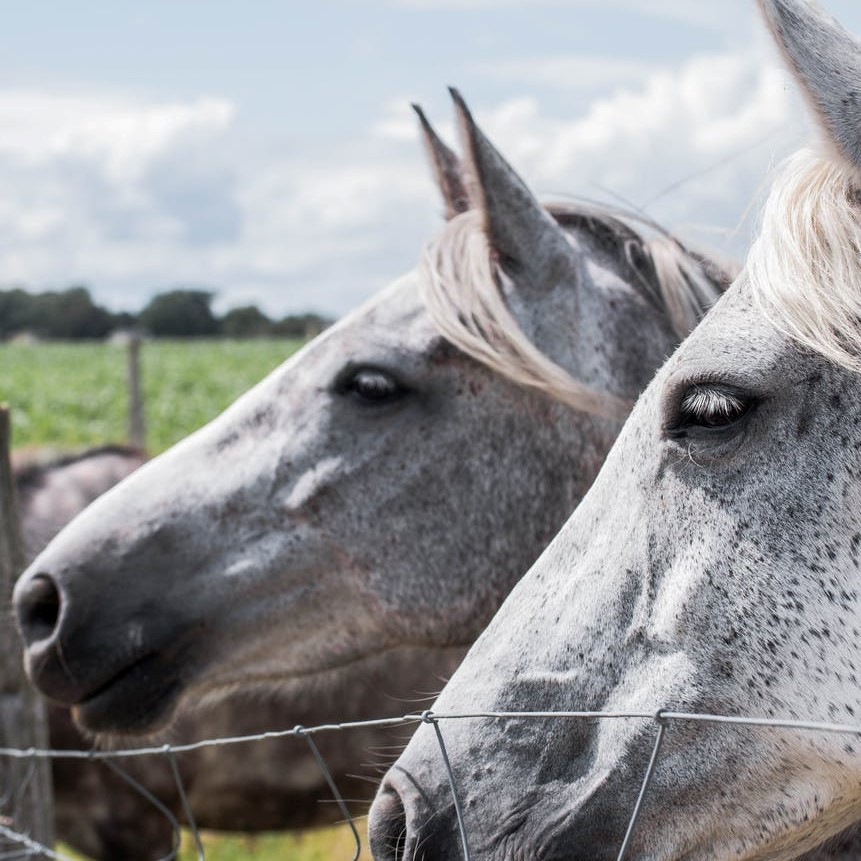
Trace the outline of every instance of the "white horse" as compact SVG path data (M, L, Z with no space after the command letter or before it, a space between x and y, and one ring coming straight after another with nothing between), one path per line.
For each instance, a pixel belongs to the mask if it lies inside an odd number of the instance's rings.
M633 401L657 368L722 291L721 272L642 220L581 203L545 210L474 124L463 102L456 100L467 157L465 170L423 122L450 221L418 267L314 341L204 429L142 468L73 521L35 561L15 592L31 677L46 695L69 706L84 729L100 732L149 732L170 722L177 706L210 694L275 684L280 692L270 705L250 709L239 698L183 722L184 737L260 731L280 726L400 714L415 693L435 690L586 492ZM211 762L212 752L182 760L199 824L300 825L339 815L333 806L314 803L329 792L308 750L288 742L274 756L272 746L237 749L226 766ZM377 730L321 738L323 754L348 797L370 798L373 787L351 779L369 746L391 743L390 735Z
M657 376L641 398L587 497L482 635L433 708L441 714L496 710L590 710L655 714L658 709L861 725L861 148L861 45L823 12L801 0L760 0L768 24L821 122L829 145L827 153L802 152L780 172L764 212L761 231L741 277ZM857 736L756 726L747 728L671 721L626 857L643 861L789 859L861 820L861 746ZM620 849L655 738L656 720L517 720L440 721L463 811L472 859L612 859ZM450 787L432 726L422 726L387 777L372 813L371 833L376 859L461 858ZM857 839L848 858L861 855Z

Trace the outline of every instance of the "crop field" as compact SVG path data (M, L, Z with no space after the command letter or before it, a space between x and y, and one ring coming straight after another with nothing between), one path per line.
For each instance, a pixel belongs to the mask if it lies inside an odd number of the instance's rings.
M202 840L207 861L342 861L352 859L355 847L351 832L345 827L314 830L294 835L269 834L255 835L222 835L211 832L201 832ZM190 834L185 833L178 861L196 861L198 855ZM89 861L82 856L73 852L68 847L60 846L61 851L78 861ZM370 853L364 845L359 861L372 861ZM363 825L359 822L361 835Z
M47 446L63 449L127 440L126 348L106 343L0 344L0 402L7 401L12 409L15 446ZM278 339L179 341L146 342L142 351L142 374L147 426L147 449L155 455L214 417L240 395L296 351L301 342ZM207 861L335 861L352 858L352 837L347 827L316 830L297 835L204 835ZM184 839L181 861L191 861L197 856L191 839Z
M40 445L75 447L127 440L126 348L103 343L0 344L0 401L8 401L12 410L15 446ZM236 398L297 350L301 342L282 339L163 341L145 343L142 350L142 375L147 425L147 447L151 454L158 453L213 418Z
M224 835L206 831L201 834L207 861L342 861L349 861L353 856L355 846L350 830L346 826L314 830L294 835L272 834L250 835ZM191 834L185 833L178 861L195 861L198 857ZM63 846L59 846L62 852L79 861L89 860ZM364 845L359 861L372 861L370 853ZM360 821L359 826L361 835L363 826Z

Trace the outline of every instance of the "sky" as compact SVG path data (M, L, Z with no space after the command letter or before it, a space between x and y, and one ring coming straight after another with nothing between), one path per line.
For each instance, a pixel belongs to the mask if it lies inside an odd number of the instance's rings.
M485 131L540 197L585 196L638 206L687 239L741 257L755 225L755 204L775 163L815 135L788 73L784 71L749 0L245 0L100 0L34 0L6 5L0 39L0 285L48 289L86 283L98 300L115 309L137 310L156 292L180 286L214 290L218 309L254 302L273 316L310 310L340 316L413 266L441 223L441 205L420 145L410 101L419 102L449 143L456 144L447 85L459 87ZM826 6L851 30L861 35L861 5L855 0L827 0Z

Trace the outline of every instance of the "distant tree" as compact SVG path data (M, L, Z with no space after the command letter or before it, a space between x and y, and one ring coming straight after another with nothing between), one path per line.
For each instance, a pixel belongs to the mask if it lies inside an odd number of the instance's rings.
M142 311L139 316L140 324L154 336L168 336L179 337L212 335L218 333L218 323L211 310L213 294L207 291L181 289L167 292L156 295Z
M29 329L45 338L70 339L104 337L114 326L113 315L102 307L95 304L87 288L78 286L66 290L31 294L21 289L0 292L0 336L6 336Z
M220 328L223 335L230 337L252 337L270 334L272 325L272 321L255 306L251 305L230 309L221 320Z
M272 333L278 335L294 338L307 338L314 337L332 324L332 319L313 313L296 315L288 315L272 325Z
M120 330L132 330L137 328L138 324L138 316L129 312L122 311L113 314L113 329Z
M33 296L20 288L15 288L8 290L0 291L0 338L6 338L18 332L34 328L33 311Z
M228 337L248 337L272 335L301 339L313 337L332 324L332 320L319 314L310 313L289 315L277 321L272 320L256 306L250 305L231 309L219 321L210 309L214 293L202 290L179 289L157 294L138 315L124 311L113 313L95 303L86 287L76 286L65 290L33 293L19 287L0 290L0 340L25 331L31 331L43 338L63 339L102 338L117 329L145 329L155 336L191 337L222 334Z
M113 327L112 315L105 309L95 304L87 288L78 286L59 292L44 293L36 296L36 309L41 321L35 326L36 330L48 337L61 339L102 338L110 332Z

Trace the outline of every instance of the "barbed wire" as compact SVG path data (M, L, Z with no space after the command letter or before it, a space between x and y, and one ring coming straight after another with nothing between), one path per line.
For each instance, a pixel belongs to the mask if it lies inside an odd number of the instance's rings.
M684 722L808 731L861 736L861 725L798 720L683 712L660 709L654 712L636 711L484 711L453 713L439 713L428 710L392 718L324 724L308 727L297 725L291 729L202 740L196 742L114 750L74 750L0 747L0 759L72 759L101 761L168 819L174 834L173 845L169 853L157 861L176 861L180 850L181 824L169 808L117 764L117 760L140 757L164 756L169 764L187 826L191 833L198 861L205 861L205 850L176 760L176 754L208 748L294 737L307 744L352 834L355 845L351 861L358 861L361 853L361 840L355 820L313 738L315 734L356 729L424 723L432 726L449 784L464 861L471 861L467 826L460 801L456 779L439 722L465 720L566 719L573 720L652 720L657 726L654 744L616 861L625 861L660 755L661 748L671 724ZM0 836L14 846L10 851L0 848L0 861L39 857L60 861L75 861L70 857L34 840L28 834L15 830L9 817L0 817ZM14 787L3 791L4 797L16 791Z

